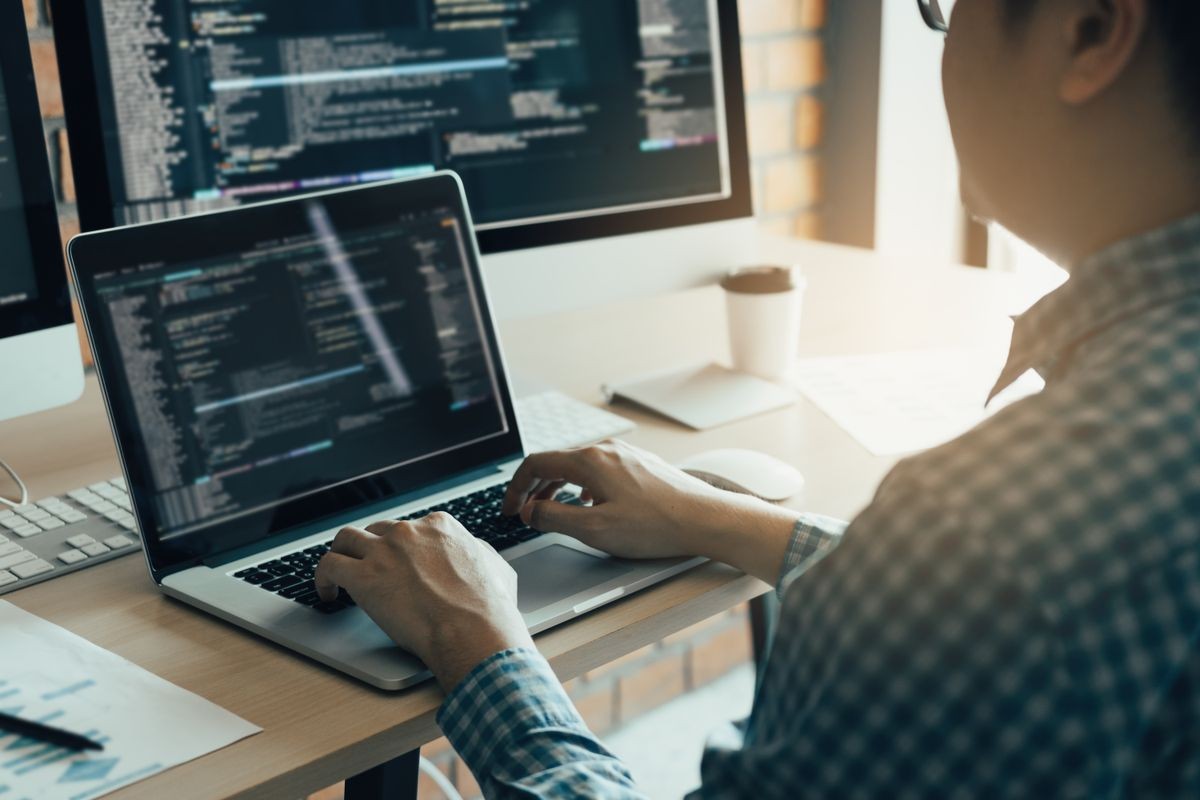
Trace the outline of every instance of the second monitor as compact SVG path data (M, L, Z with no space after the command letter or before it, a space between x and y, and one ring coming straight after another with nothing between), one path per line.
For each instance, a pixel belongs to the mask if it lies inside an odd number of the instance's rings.
M160 219L303 191L447 169L460 173L482 231L540 226L536 237L483 235L482 246L491 251L626 232L611 223L615 215L692 206L707 208L664 219L666 225L745 215L747 209L740 85L731 99L723 58L738 57L723 50L723 27L736 29L734 3L711 0L535 0L489 3L460 0L326 2L322 0L53 0L81 212L85 229ZM555 230L553 223L603 217L607 224ZM644 220L637 228L664 227Z

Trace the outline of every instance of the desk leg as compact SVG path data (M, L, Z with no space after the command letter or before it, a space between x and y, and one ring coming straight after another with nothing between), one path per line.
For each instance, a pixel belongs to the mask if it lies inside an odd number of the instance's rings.
M419 768L420 749L415 749L392 760L350 778L345 783L345 800L416 800Z
M768 592L749 600L749 619L751 627L752 643L756 669L760 674L766 658L769 644L778 614L778 602L774 592Z

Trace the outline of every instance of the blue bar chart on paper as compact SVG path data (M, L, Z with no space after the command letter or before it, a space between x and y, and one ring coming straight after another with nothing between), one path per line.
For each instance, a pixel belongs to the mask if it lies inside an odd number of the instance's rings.
M0 713L79 734L104 746L102 751L77 751L0 729L0 800L89 800L228 745L260 729L196 695L186 691L81 638L5 602L0 604L0 693Z

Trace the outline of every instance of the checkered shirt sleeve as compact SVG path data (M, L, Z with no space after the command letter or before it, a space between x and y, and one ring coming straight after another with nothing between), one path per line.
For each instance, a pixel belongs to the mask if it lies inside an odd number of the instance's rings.
M640 796L627 769L593 736L567 696L547 662L535 649L519 648L499 652L479 664L447 697L437 719L447 737L475 776L486 797L564 797L595 796L619 798ZM790 538L779 584L780 590L828 553L838 543L846 523L816 514L802 514Z
M590 733L545 659L536 650L521 648L502 651L483 661L451 692L438 713L438 723L453 746L472 772L486 797L565 798L576 797L641 798L626 767Z
M778 595L781 599L792 582L806 572L837 546L847 526L844 521L817 514L807 513L800 516L789 541L776 589Z

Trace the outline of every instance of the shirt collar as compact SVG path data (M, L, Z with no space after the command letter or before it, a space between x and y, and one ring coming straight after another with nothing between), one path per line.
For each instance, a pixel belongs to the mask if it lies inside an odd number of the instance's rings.
M989 401L1032 367L1046 377L1060 370L1075 347L1093 334L1126 318L1189 293L1200 291L1200 213L1157 230L1122 241L1090 257L1074 268L1068 281L1016 318L1008 360L989 397Z

